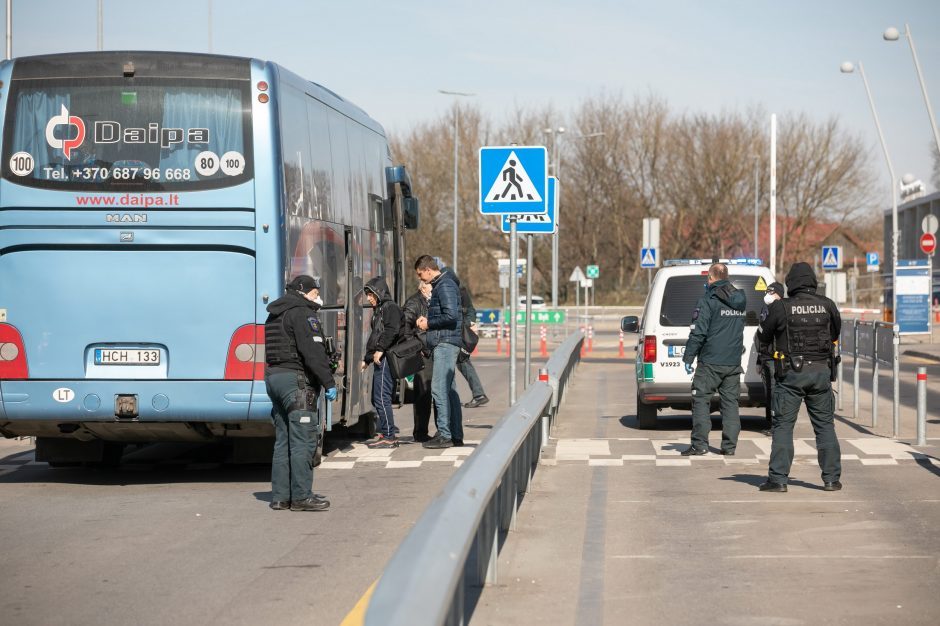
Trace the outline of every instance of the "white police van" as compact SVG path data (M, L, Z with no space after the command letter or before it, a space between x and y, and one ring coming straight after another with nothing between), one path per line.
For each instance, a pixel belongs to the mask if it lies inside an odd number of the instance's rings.
M621 319L621 330L638 333L636 365L637 393L637 415L640 428L647 429L656 428L658 410L665 407L681 410L691 410L691 376L684 371L682 358L692 325L692 315L698 301L704 294L709 265L718 261L728 265L730 282L746 294L746 320L742 361L743 374L739 399L740 406L764 406L766 401L764 387L757 368L754 341L766 288L774 280L772 272L758 259L679 259L665 261L663 267L657 271L645 304L642 317L628 316Z

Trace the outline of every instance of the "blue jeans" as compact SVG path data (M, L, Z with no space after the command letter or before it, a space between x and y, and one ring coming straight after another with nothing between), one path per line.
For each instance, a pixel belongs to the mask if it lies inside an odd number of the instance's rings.
M395 428L392 404L392 396L394 383L387 360L384 356L379 363L374 365L374 370L372 384L372 402L375 409L377 422L376 431L388 438L395 437Z
M439 436L444 439L463 440L462 411L461 404L455 381L456 361L461 349L453 344L441 343L434 348L433 355L433 368L431 384L433 402L437 410L436 421Z
M266 373L265 380L267 392L273 404L272 416L275 434L272 464L272 501L278 502L303 500L312 497L313 461L317 444L319 421L315 403L316 395L306 386L303 373L287 370L275 370Z
M457 367L468 383L471 389L473 398L477 398L485 396L485 393L475 368L469 358L468 359L457 364Z

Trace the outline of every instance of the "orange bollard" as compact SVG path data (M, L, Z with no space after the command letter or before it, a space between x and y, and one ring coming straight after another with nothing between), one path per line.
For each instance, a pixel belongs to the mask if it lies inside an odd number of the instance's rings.
M546 328L543 324L540 329L540 354L543 358L548 356L547 347L547 339Z
M593 326L588 326L588 353L593 352L593 337L594 335Z
M504 332L506 333L504 338L505 340L505 354L507 357L511 355L511 344L510 340L509 335L511 331L508 325Z
M502 330L502 322L499 322L498 329L496 339L496 353L497 355L501 354Z
M619 334L619 345L618 358L625 358L624 343L624 335L622 329Z
M585 337L581 344L581 349L580 354L583 358L586 354L587 342L586 334ZM585 334L585 328L583 325L581 328L581 332Z

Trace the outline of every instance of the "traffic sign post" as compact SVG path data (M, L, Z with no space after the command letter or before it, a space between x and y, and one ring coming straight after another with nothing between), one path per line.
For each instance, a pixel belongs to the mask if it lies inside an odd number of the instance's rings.
M879 255L877 252L867 252L866 255L866 264L868 272L878 272L880 268L880 264Z
M599 278L599 265L587 265L585 274L587 278L594 279Z
M928 280L928 329L932 337L934 317L930 314L930 308L933 303L933 277L932 258L937 246L936 235L940 222L936 216L932 214L927 214L922 221L922 229L924 233L920 240L921 249L927 254Z
M579 287L582 282L586 280L586 276L580 266L576 266L569 277L569 282L575 282L579 284L576 287L576 307L580 307L580 291Z

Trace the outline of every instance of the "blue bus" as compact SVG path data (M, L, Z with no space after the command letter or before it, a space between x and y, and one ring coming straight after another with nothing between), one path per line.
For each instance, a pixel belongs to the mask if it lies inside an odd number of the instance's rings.
M96 52L25 57L0 63L0 119L3 125L0 171L0 435L36 437L36 458L54 463L115 462L126 443L228 440L247 448L271 436L271 405L263 383L265 306L283 293L285 284L295 275L308 274L320 278L324 329L341 351L334 422L372 426L369 373L358 370L371 314L360 289L372 276L384 275L400 302L404 293L404 230L417 227L418 208L405 167L393 165L383 128L355 105L273 63L256 59L169 52Z

